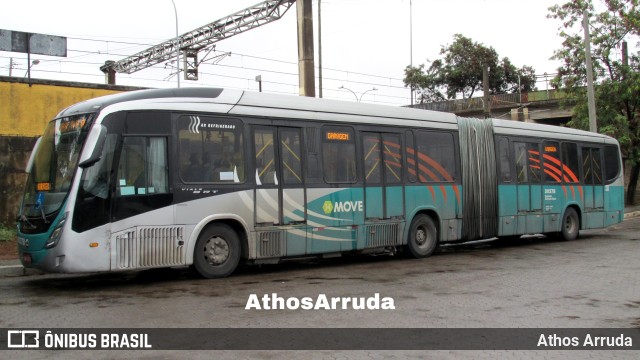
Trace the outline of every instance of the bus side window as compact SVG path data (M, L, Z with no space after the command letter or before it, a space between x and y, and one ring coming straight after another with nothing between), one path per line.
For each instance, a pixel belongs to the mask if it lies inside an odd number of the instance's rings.
M544 178L545 182L550 183L562 183L562 170L560 158L560 147L558 142L554 141L545 141L542 148L544 167Z
M257 185L269 185L278 184L276 176L276 167L274 141L275 130L269 129L256 129L254 135L255 154L256 167L255 180Z
M377 134L366 135L362 137L364 146L364 175L365 181L369 184L382 184L382 172L380 148L380 142L378 134Z
M604 183L603 181L602 172L600 153L600 148L595 148L583 147L582 150L582 172L585 185L586 184L596 184L600 185Z
M563 173L564 181L568 183L580 183L580 176L578 154L578 148L576 143L564 142L566 143L562 143L562 155Z
M500 173L500 177L503 182L512 182L511 177L510 156L508 144L508 139L503 137L499 139L499 150L498 157L499 155Z
M383 157L385 169L385 184L402 184L402 166L403 162L402 157L400 136L395 134L382 134L383 144Z
M541 183L541 173L542 167L541 169L542 164L540 160L539 144L535 143L528 143L528 150L529 172L529 180L533 183Z
M243 127L240 121L233 119L208 116L190 115L192 116L183 115L177 120L179 143L178 153L179 171L178 176L185 183L204 183L208 184L215 183L223 184L230 183L242 183L245 179L245 172Z
M447 132L431 131L418 131L416 135L417 149L417 159L418 177L420 181L424 183L431 182L451 182L455 181L456 175L455 148L455 144L453 135Z
M405 148L407 167L407 180L412 183L417 181L416 160L415 146L414 135L412 131L406 131L405 135L406 143L405 141L406 146Z
M353 183L357 181L356 150L354 133L353 128L329 126L323 127L322 148L323 168L325 181L329 183Z
M168 183L167 152L167 143L166 138L160 137L124 137L123 144L119 164L116 183L118 189L117 194L121 196L140 195L148 195L160 193L167 193L169 188Z
M601 152L599 148L593 148L591 154L592 152L593 170L593 174L594 184L598 184L600 185L604 184L603 172L601 158Z
M517 181L519 183L524 183L528 182L528 178L527 161L528 157L526 147L526 143L516 142L514 144Z
M302 183L302 165L301 161L302 157L301 148L301 137L299 129L284 129L280 131L280 150L282 165L282 171L283 183L289 185L296 185Z

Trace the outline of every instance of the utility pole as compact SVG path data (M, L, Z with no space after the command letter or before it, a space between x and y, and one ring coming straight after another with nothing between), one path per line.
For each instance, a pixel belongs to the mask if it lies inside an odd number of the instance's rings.
M411 68L413 65L413 61L412 47L413 43L412 38L412 0L409 0L410 10L410 64ZM412 85L410 86L411 96L411 105L414 105L414 86Z
M322 85L323 87L322 68L322 39L321 16L321 0L318 0L318 43L319 43L318 47L319 55L318 53L319 67L319 98L323 98L323 92Z
M489 95L489 73L490 69L487 65L483 65L483 97L484 117L486 118L490 118L491 116L490 110Z
M313 42L313 29L312 4L312 0L298 0L296 3L297 10L298 48L299 87L299 95L311 97L315 97L314 49Z
M591 57L590 40L589 27L588 12L585 8L583 15L584 41L585 43L585 53L587 77L587 89L588 103L589 125L589 130L592 132L597 132L597 124L595 103L594 84L592 61Z

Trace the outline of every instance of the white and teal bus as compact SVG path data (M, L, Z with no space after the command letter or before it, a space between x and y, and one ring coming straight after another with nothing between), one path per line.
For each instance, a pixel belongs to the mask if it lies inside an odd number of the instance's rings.
M567 239L577 238L580 229L601 228L623 221L623 171L618 141L603 135L566 128L508 121L464 119L448 113L212 88L184 88L135 91L93 99L68 107L52 120L35 146L27 168L29 173L18 222L19 251L23 265L55 273L123 271L165 267L193 266L205 278L229 276L241 261L256 264L299 258L357 253L378 253L402 251L414 257L429 257L440 244L535 233L556 234Z

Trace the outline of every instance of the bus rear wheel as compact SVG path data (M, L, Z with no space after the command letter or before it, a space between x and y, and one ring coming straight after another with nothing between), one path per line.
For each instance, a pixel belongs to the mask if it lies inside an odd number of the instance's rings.
M579 226L580 228L579 218L578 214L574 208L570 207L565 210L562 221L562 226L560 235L562 239L567 241L576 239L579 234Z
M206 278L219 278L228 276L234 271L239 262L241 249L239 237L233 229L226 225L222 224L216 224L207 227L203 230L198 239L195 246L193 263L195 268L200 275Z
M419 214L414 219L411 224L407 248L411 255L416 258L420 258L430 256L436 249L438 242L438 230L436 225L432 218L425 214Z

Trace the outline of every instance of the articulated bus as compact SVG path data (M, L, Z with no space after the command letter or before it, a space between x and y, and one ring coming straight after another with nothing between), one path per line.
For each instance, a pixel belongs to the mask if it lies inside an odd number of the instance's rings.
M142 90L103 97L76 104L58 113L34 147L27 169L29 174L18 220L18 246L23 265L51 272L100 272L191 266L205 278L228 277L241 261L249 264L274 263L287 259L336 256L347 253L404 253L417 258L430 256L439 244L541 233L574 240L582 229L601 228L623 221L623 170L618 141L608 136L566 128L492 119L467 119L440 112L212 88Z

